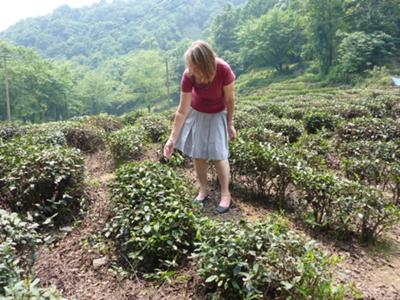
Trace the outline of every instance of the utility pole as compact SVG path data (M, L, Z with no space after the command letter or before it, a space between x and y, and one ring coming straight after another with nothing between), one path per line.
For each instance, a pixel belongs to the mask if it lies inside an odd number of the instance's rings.
M9 89L8 78L7 61L7 57L6 53L3 53L4 72L5 79L5 83L6 101L6 106L7 120L10 121L11 121L11 115L10 104Z
M170 94L169 78L168 62L168 59L166 59L166 79L167 91L168 101L171 101Z

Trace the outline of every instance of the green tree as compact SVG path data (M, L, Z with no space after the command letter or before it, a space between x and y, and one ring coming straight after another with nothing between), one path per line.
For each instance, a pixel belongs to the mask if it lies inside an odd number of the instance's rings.
M122 81L128 88L129 91L132 95L136 102L145 104L149 111L160 99L166 96L165 79L165 68L161 53L159 51L151 50L140 50L140 51L133 53L128 59L129 68L123 76Z
M68 97L72 88L72 79L70 71L67 65L61 63L57 63L42 59L34 50L15 46L0 41L0 53L7 52L10 56L8 60L9 89L11 101L11 112L13 119L19 119L24 121L39 122L54 120L64 119L68 117ZM4 68L0 68L0 96L2 100L5 98L4 77ZM0 105L0 113L5 119L5 112L4 105Z
M294 12L290 10L285 11L275 7L266 14L258 19L252 20L243 26L239 34L239 39L243 45L241 53L244 63L248 65L257 67L262 66L272 66L279 72L283 71L285 65L298 61L300 59L301 49L304 42L304 33L302 29L301 20L299 16Z
M211 29L211 39L215 47L216 52L221 54L225 51L239 52L239 43L236 34L238 25L238 19L239 15L237 11L230 5L225 6L224 11L217 16L212 24Z
M80 101L81 105L78 110L74 110L74 114L78 115L85 114L97 114L101 112L105 112L108 104L110 101L109 97L111 93L112 89L109 81L106 75L96 70L87 73L83 79L79 81L75 88L75 94Z
M343 10L342 8L343 0L308 0L306 7L308 22L309 41L314 57L318 59L321 73L323 74L327 74L334 62L339 41L337 34L338 30L343 22L342 20L343 16Z
M345 35L338 49L338 68L340 73L344 75L349 74L360 73L376 65L383 64L393 53L394 46L391 36L381 32L370 33L370 34L363 32L353 32Z

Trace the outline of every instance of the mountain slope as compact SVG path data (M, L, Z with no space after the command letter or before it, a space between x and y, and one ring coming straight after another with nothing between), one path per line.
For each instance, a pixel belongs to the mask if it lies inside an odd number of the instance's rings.
M27 47L34 47L47 57L64 58L70 59L74 58L81 62L87 62L95 64L107 57L121 55L137 48L155 48L168 49L173 47L174 43L188 37L193 39L200 38L202 31L210 21L213 15L222 9L228 0L116 0L109 4L104 0L89 7L73 9L66 5L60 7L47 16L27 19L19 22L0 34L0 38ZM236 5L244 3L245 0L229 1Z

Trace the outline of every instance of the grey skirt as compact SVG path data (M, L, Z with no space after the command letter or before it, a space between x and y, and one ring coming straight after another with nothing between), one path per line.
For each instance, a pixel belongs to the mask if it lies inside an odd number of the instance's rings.
M228 142L227 119L227 112L223 111L216 113L204 113L191 109L185 121L179 136L177 140L175 148L181 151L192 158L206 159L211 160L227 160L229 155Z

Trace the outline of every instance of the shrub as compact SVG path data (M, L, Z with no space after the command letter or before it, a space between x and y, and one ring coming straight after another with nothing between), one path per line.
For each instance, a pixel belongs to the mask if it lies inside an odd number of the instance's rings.
M62 125L62 132L64 133L68 146L73 147L80 149L83 153L93 153L104 148L105 143L104 140L104 135L102 131L90 125L73 123L69 122Z
M116 242L116 246L121 257L125 258L133 268L144 272L151 272L157 269L169 269L175 267L184 260L193 248L196 234L196 221L192 208L192 193L188 187L188 183L179 175L167 166L155 163L129 163L118 169L116 173L116 179L112 189L112 198L115 214L108 227L107 236L112 236Z
M28 143L33 144L38 144L61 145L67 145L67 143L64 132L63 132L61 127L55 123L45 123L47 124L34 125L26 129L26 134L21 138Z
M4 294L5 290L3 289L8 285L16 284L15 283L18 279L22 271L17 265L18 262L16 252L10 243L2 242L0 245L0 296Z
M169 159L167 159L163 156L163 152L164 146L168 140L169 138L169 132L168 134L164 134L161 140L159 151L161 152L160 162L166 164L171 167L175 168L178 167L182 167L186 165L190 161L190 157L187 156L180 151L176 149L174 151L172 155Z
M122 120L123 124L128 125L135 125L137 120L141 117L146 115L146 112L142 110L136 110L125 114L122 116Z
M40 288L38 285L40 279L33 279L30 277L18 281L5 287L5 292L4 297L1 298L4 300L23 300L27 299L34 300L67 300L62 298L60 294L55 287L47 288Z
M12 284L17 281L24 267L33 263L30 259L32 252L39 241L39 238L35 230L38 224L31 223L21 220L19 216L15 213L10 213L0 209L0 295L4 294L4 289L7 285ZM22 260L17 258L17 254Z
M143 149L143 142L145 142L143 129L136 127L132 126L128 126L120 130L114 132L109 135L107 139L107 144L113 157L114 163L117 166L125 162L132 160L138 159L142 153Z
M303 194L298 195L299 201L303 203L302 213L307 216L307 207L311 207L313 215L312 219L307 217L307 221L320 226L329 227L340 232L358 232L364 241L368 241L374 239L381 233L388 228L400 222L400 210L377 189L364 186L359 183L348 180L342 180L332 174L328 173L318 172L310 168L298 166L291 174L294 180L295 185Z
M337 167L332 159L334 151L334 145L330 139L325 139L321 134L313 135L306 134L301 137L296 143L292 145L290 149L292 152L294 154L302 160L306 161L308 165L316 169L322 170L328 167Z
M289 139L285 136L280 133L277 133L271 130L265 128L259 127L252 127L241 130L240 133L239 131L240 137L244 140L254 142L271 143L269 144L283 145L288 143Z
M106 113L100 113L102 114L92 116L88 116L76 117L71 120L76 121L82 124L88 124L94 127L100 128L101 129L108 133L121 129L123 126L123 122L121 117L109 115Z
M356 159L354 158L350 159L346 159L342 161L342 169L347 178L354 180L359 181L367 185L378 187L381 183L385 187L388 183L389 178L385 175L389 174L389 165L383 161L377 158L371 159L367 157L362 159Z
M252 224L244 221L236 222L211 222L202 229L202 240L197 245L194 257L198 259L198 272L203 279L205 284L214 294L218 294L224 299L344 299L345 291L343 287L336 287L333 282L332 269L335 259L330 257L318 250L313 242L305 242L296 234L275 218L270 218L265 221Z
M290 143L296 142L303 132L303 127L301 123L297 121L290 119L283 119L285 118L279 119L271 118L268 116L263 116L262 122L262 126L263 126L267 129L269 129L288 137Z
M246 142L241 139L237 139L231 146L231 158L232 174L235 181L245 175L245 184L248 189L268 196L274 196L279 200L281 205L284 206L285 194L287 188L291 181L290 171L292 166L296 164L296 159L288 152L268 144L260 144L252 142Z
M352 119L356 118L367 117L367 118L372 116L370 112L365 106L361 105L354 104L350 104L348 105L344 105L339 111L339 115L344 118L347 119Z
M31 212L34 218L38 222L42 222L49 218L54 218L58 221L64 221L71 217L72 213L78 209L83 191L83 179L84 173L83 160L79 150L62 147L39 144L34 145L18 140L4 144L0 144L0 158L1 162L0 175L0 199L6 203L8 207L14 211L24 213Z
M234 125L236 130L246 129L255 127L259 126L259 121L257 117L257 115L242 111L239 111L235 113L234 118Z
M168 122L162 116L156 115L149 115L141 117L137 121L137 123L144 128L144 130L152 142L160 142L161 138L165 133L169 131L168 126Z
M337 128L337 133L341 141L348 141L370 140L377 141L390 141L395 140L400 138L400 122L397 120L387 119L365 118L358 118L343 124Z
M326 112L309 112L304 118L304 126L308 133L315 133L323 128L334 131L335 127L336 122L334 117L330 114Z
M24 134L24 130L22 126L21 127L18 123L12 122L0 122L0 139L7 140L11 139L11 138L19 136L23 134Z
M35 125L27 129L27 135L25 136L33 142L59 145L63 145L65 144L71 147L77 148L86 153L93 153L104 148L104 131L88 124L68 121L66 122L57 122Z
M303 210L303 213L307 212L307 206L311 207L313 215L312 219L309 218L305 220L321 226L329 226L333 220L332 215L335 211L334 203L336 198L338 197L338 190L336 187L337 178L333 174L320 172L316 171L311 168L302 168L292 172L293 179L296 186L304 193L298 200L305 201Z

